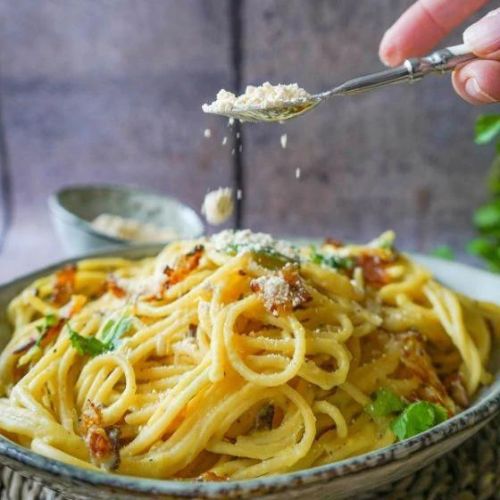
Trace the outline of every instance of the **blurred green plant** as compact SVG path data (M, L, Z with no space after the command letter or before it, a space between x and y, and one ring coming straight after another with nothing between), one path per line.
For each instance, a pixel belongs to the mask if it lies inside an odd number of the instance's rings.
M496 153L487 181L490 200L475 211L473 217L474 225L479 235L468 243L468 251L484 260L488 266L490 270L500 273L500 114L480 115L476 121L475 130L475 142L479 145L487 144L496 141Z
M450 246L446 245L440 245L433 249L430 253L430 255L446 260L454 260L455 258L455 254L453 250Z

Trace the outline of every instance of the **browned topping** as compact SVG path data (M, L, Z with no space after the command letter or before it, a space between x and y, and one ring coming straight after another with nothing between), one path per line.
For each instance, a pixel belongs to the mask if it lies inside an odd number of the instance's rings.
M463 408L467 408L470 403L468 395L463 382L462 378L459 373L454 373L456 374L451 374L445 378L443 382L450 396L459 407Z
M265 308L275 316L277 316L281 313L289 312L298 308L303 304L311 300L311 297L306 288L304 282L300 276L297 264L288 264L280 270L271 274L262 276L250 282L250 287L253 292L258 294L263 302Z
M120 287L114 279L111 278L106 281L105 286L105 290L113 295L118 298L124 298L127 294L127 292L121 287Z
M27 352L38 343L38 344L42 349L44 348L57 338L65 322L65 319L60 319L56 324L48 328L41 336L38 340L35 338L31 338L26 341L14 350L12 354L23 354Z
M390 262L381 258L379 255L366 253L361 255L356 258L356 265L362 268L364 278L367 283L378 286L384 285L390 282L390 277L386 271L386 267Z
M215 482L228 481L230 478L227 476L221 476L211 471L207 471L203 473L197 478L199 481L210 481Z
M108 427L102 427L102 408L89 400L82 414L80 424L80 430L84 437L92 462L96 465L104 467L107 470L114 470L118 468L120 461L120 456L119 452L120 446L119 440L120 436L120 429L114 426Z
M75 290L76 274L77 268L75 264L70 264L57 271L55 274L55 282L51 298L51 302L57 306L61 306L67 303L70 299Z
M180 257L174 267L166 266L163 273L168 277L164 285L164 290L182 281L194 270L199 266L199 263L205 248L201 245L196 245L190 252Z
M412 332L397 336L396 344L400 353L401 362L404 368L409 371L409 374L417 378L421 383L414 393L410 395L408 399L413 400L426 400L444 406L452 416L456 411L455 405L448 394L445 387L438 376L430 358L425 349L424 340L420 334Z
M344 243L340 240L334 238L328 237L324 239L324 244L332 246L336 248L343 247L344 245Z
M87 297L83 295L73 295L71 298L71 303L67 305L70 307L65 312L64 317L70 318L81 311L84 306L87 302Z
M59 335L65 323L65 319L60 319L56 324L50 327L43 333L41 338L39 342L40 347L43 348L52 343Z
M272 429L275 411L274 405L268 404L260 409L256 416L255 426L256 430L268 430Z
M188 327L188 336L192 338L196 337L198 325L190 323Z
M239 275L242 276L246 276L247 274L243 269L239 269L238 272Z
M19 354L23 354L30 350L36 343L36 339L32 338L30 338L30 339L26 341L19 346L14 350L11 352L16 355Z

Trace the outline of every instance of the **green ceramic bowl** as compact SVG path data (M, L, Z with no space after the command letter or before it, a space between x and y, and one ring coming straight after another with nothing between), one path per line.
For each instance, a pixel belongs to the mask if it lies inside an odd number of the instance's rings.
M134 245L133 242L110 236L97 231L91 226L91 222L100 214L105 213L135 219L141 222L151 223L161 228L168 228L174 230L179 239L188 239L200 236L203 231L203 224L194 210L173 198L144 191L132 187L122 186L100 185L78 185L63 188L52 195L49 199L49 206L53 223L64 249L69 256L77 255L106 248L113 248Z
M356 498L373 491L378 487L413 473L455 448L476 433L500 411L500 347L496 344L490 370L495 376L493 383L482 390L468 409L424 433L379 450L330 464L301 471L245 481L211 482L155 480L94 472L74 467L39 455L0 436L0 474L8 484L10 498L16 500L38 500L36 485L40 483L70 499L175 499L188 498L211 499L240 498L263 498L277 500L300 498L324 500L333 499ZM413 256L429 268L440 281L458 291L476 298L500 303L500 277L456 263L443 261L435 258ZM0 286L0 350L7 343L11 330L6 320L5 311L7 303L26 286L38 277L51 273L70 259ZM134 258L146 257L157 253L161 247L150 246L138 248L127 248L95 255L112 255ZM22 477L37 481L23 484Z

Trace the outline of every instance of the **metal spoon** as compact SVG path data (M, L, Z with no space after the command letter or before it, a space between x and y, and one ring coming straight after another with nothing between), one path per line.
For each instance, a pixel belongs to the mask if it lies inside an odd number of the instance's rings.
M248 106L234 107L228 111L220 112L208 111L212 113L248 122L279 122L293 118L313 109L321 103L333 96L339 96L352 95L365 92L392 84L406 82L412 83L419 80L428 74L437 73L442 74L452 70L458 65L477 58L466 45L458 45L438 50L425 57L408 59L401 66L352 79L330 90L305 98L283 102L278 105L263 107Z

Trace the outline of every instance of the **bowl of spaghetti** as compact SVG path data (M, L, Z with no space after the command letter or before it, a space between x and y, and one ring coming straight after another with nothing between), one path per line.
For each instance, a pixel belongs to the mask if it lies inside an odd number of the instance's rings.
M500 333L500 280L486 272L430 258L413 258L397 250L390 232L365 245L346 245L329 239L322 245L295 246L262 233L225 231L211 237L171 243L167 247L131 248L64 262L17 280L0 288L0 464L72 497L115 498L230 498L254 496L281 498L307 494L321 498L341 498L359 494L419 469L474 434L500 411L500 370L498 341Z

